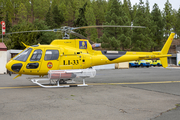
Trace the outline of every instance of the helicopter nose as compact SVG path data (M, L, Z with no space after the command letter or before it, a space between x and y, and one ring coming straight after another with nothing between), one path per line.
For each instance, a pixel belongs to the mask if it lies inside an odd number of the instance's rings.
M11 62L8 62L6 65L7 70L18 73L22 67L23 66L22 63L19 63L11 64Z
M11 67L11 63L9 61L6 65L6 69L10 71L12 71Z

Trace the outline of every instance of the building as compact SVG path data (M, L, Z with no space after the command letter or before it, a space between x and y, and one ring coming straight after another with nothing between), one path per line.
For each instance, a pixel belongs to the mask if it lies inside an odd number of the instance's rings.
M180 60L180 39L177 39L173 40L172 44L168 53L173 55L170 57L168 57L168 64L174 65L178 65L178 63Z
M5 44L0 42L0 74L6 74L7 72L6 66L7 60L7 48Z
M7 62L11 60L11 58L12 58L21 52L23 50L16 50L10 49L12 50L7 50Z

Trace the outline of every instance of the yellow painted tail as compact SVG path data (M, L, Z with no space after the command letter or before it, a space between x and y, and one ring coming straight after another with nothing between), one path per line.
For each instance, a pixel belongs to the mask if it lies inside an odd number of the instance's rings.
M161 63L164 68L168 67L167 57L163 57L165 58L160 58Z
M167 55L168 52L174 37L175 33L171 33L169 37L161 51L161 55ZM161 63L164 68L168 67L167 57L162 57L164 58L160 58Z

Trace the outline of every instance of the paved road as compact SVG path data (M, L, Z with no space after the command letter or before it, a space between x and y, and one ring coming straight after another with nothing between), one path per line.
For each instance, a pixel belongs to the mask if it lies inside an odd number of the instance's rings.
M68 120L72 119L77 120L85 119L90 120L94 119L103 120L114 120L118 119L131 120L167 120L171 119L175 120L179 120L180 116L180 109L178 106L176 109L176 105L180 103L180 69L169 70L161 68L133 68L129 69L109 70L98 70L95 78L91 79L86 79L86 83L90 85L87 87L55 88L47 89L38 87L26 79L27 76L23 76L16 79L12 80L15 75L10 76L6 75L0 75L0 97L0 119L6 120L13 119L20 119L35 120L44 119L42 120L51 119L64 119ZM80 80L76 80L77 82L81 82Z

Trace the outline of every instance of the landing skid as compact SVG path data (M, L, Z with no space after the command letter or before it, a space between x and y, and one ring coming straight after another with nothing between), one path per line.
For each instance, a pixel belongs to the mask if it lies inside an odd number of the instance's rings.
M57 84L54 84L51 82L55 80L50 80L49 78L37 78L39 79L35 78L32 78L31 81L36 84L42 87L46 88L50 88L65 87L84 87L89 85L85 84L85 80L83 77L83 84L70 84L66 85L63 83L64 84L59 84L63 81L59 80L58 81L57 79L55 83ZM39 81L50 81L49 85L40 83Z
M47 88L64 87L81 87L88 86L85 82L85 78L93 78L96 74L96 70L94 69L75 69L73 70L49 70L48 73L48 78L43 77L35 78L29 78L32 82L42 87ZM73 79L75 78L79 78L83 79L83 84L66 84L67 81L72 80L72 82L74 82ZM49 84L43 84L39 82L42 81L49 81Z

